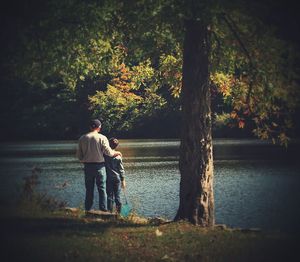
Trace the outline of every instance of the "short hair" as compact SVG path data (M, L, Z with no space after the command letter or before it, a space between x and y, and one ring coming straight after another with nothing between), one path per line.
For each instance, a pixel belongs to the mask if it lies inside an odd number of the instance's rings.
M112 149L118 148L117 147L119 144L119 142L117 138L115 138L113 137L109 139L109 144Z
M101 124L100 120L96 119L92 119L94 120L91 120L90 124L90 128L94 129L99 128L101 128Z

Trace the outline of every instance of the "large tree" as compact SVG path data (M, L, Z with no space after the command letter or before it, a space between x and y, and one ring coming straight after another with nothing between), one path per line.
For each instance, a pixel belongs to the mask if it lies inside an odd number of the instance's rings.
M164 5L159 1L151 1L147 7L148 13L139 18L141 32L145 32L146 28L154 24L153 31L157 30L157 17L160 17L160 26L170 28L176 39L181 40L183 35L183 55L181 97L181 138L179 166L181 175L179 208L175 219L186 219L195 224L206 226L214 225L213 164L211 98L212 87L216 85L223 96L232 106L230 117L243 129L246 120L250 120L256 124L254 131L257 137L278 139L282 144L287 142L285 128L290 126L288 117L299 101L295 98L298 92L295 75L291 77L294 71L291 66L287 66L287 61L293 64L293 59L285 59L287 53L293 55L292 49L274 37L274 33L259 20L260 12L253 11L253 7L265 9L265 4L254 4L245 9L246 1L233 1L229 4L221 1L201 1L187 0L185 1L167 1ZM137 13L137 5L130 7ZM241 25L236 24L235 19L240 20ZM147 27L142 24L146 19Z
M163 103L156 93L168 86L173 96L181 99L181 121L180 172L181 176L179 208L175 219L186 219L195 224L206 226L214 226L213 164L211 99L211 95L216 88L229 108L230 112L225 112L231 121L236 121L240 127L244 127L246 119L255 124L255 133L262 138L275 137L286 143L284 128L291 125L287 119L290 113L297 105L297 79L292 69L291 48L275 38L258 19L260 15L254 16L251 8L245 11L245 1L231 1L230 6L222 1L196 0L177 1L173 0L159 1L91 1L85 2L73 0L65 1L49 0L34 19L26 20L28 24L22 25L19 40L13 47L18 47L11 67L16 75L32 87L39 87L39 91L45 95L52 88L62 88L60 93L56 93L58 99L68 89L67 101L74 101L86 109L93 105L95 113L108 111L107 117L112 118L113 128L120 126L128 114L137 119L137 111L142 108L147 112L151 112L151 105L155 105L159 108ZM124 50L124 56L120 56L119 50ZM128 121L128 127L134 124Z
M176 219L187 219L193 223L211 227L214 223L214 206L213 183L213 164L211 124L211 119L209 77L209 56L210 46L208 32L208 25L204 18L200 19L192 19L185 21L185 33L183 59L183 68L182 103L182 112L180 158L180 171L181 175L180 194L180 204Z

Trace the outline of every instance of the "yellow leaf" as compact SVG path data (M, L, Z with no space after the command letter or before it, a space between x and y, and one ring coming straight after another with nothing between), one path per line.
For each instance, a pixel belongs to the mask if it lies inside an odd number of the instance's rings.
M163 233L158 229L156 229L155 233L157 237L163 236L162 235Z

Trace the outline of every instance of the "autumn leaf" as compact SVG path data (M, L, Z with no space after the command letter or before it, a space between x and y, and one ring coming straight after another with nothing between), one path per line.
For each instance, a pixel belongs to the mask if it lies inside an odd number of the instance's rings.
M230 115L231 118L234 119L238 116L237 115L236 111L232 111Z
M244 128L245 124L245 121L244 120L240 120L238 124L239 128Z
M248 109L244 111L243 114L245 115L249 115L250 114L250 110Z
M161 233L163 232L158 229L156 229L155 233L157 237L163 236L161 235L164 233Z

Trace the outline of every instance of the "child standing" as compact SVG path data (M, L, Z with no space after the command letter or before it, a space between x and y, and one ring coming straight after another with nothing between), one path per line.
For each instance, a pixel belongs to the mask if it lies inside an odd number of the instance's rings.
M125 172L122 161L122 157L119 155L115 157L110 157L105 155L105 162L107 177L106 187L107 193L107 207L110 212L112 212L114 203L115 201L117 213L120 213L122 204L121 203L120 195L121 191L121 187L124 188L126 187L125 179L124 174L125 176ZM110 138L109 140L109 144L112 149L116 149L119 144L119 141L115 138Z

